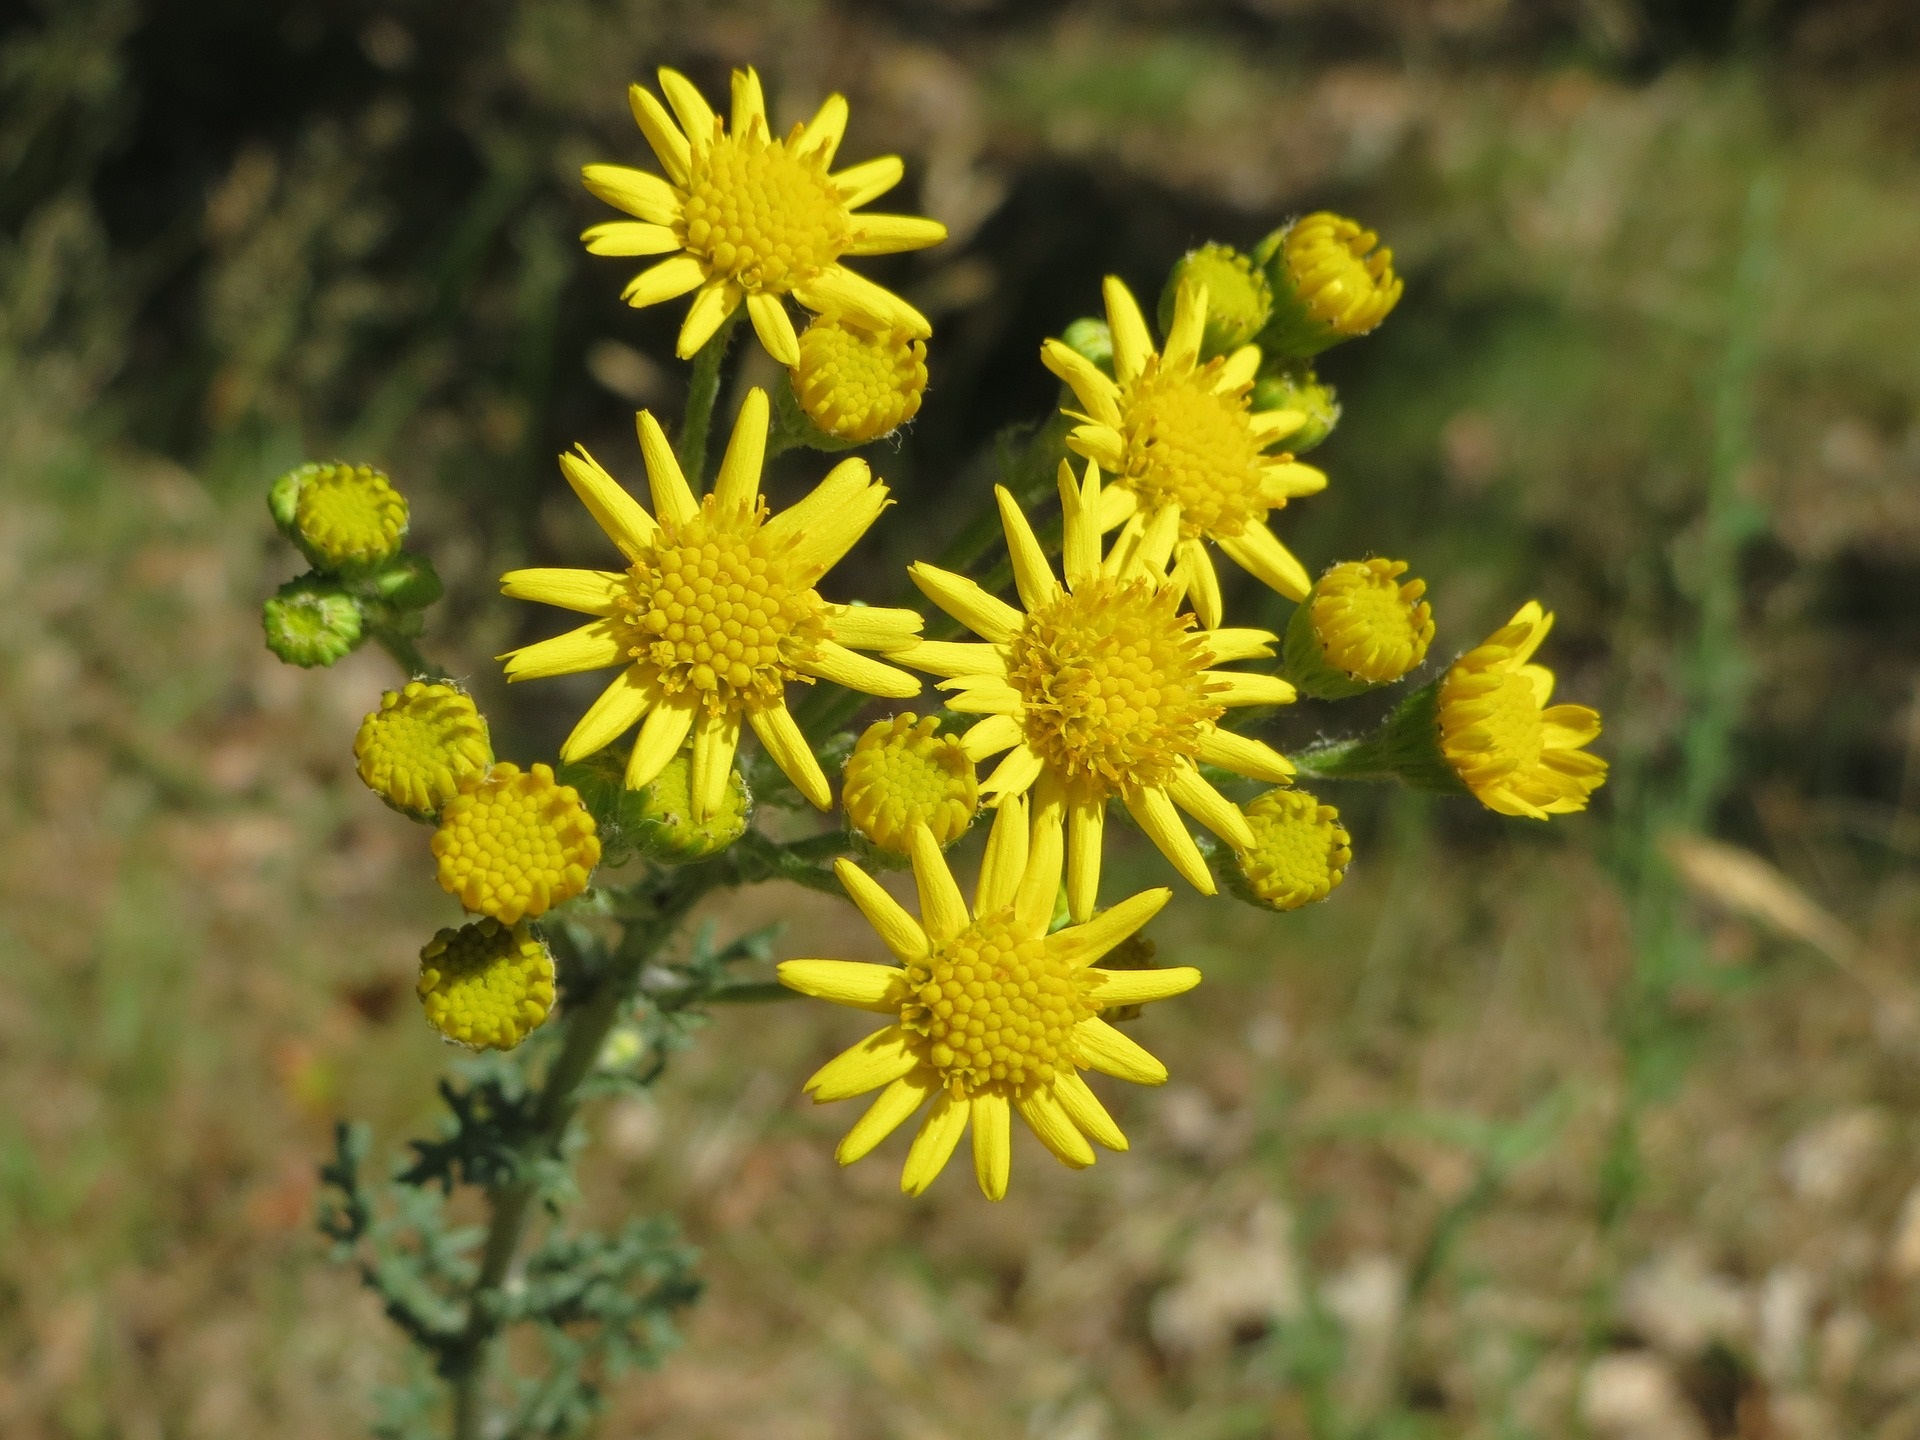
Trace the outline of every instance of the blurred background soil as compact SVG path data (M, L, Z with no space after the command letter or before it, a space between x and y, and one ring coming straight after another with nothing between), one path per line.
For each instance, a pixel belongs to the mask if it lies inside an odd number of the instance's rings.
M601 543L550 458L577 439L635 478L634 407L678 413L677 305L636 313L617 303L627 266L583 255L583 161L645 162L622 92L670 62L714 93L731 65L757 64L784 122L839 88L854 104L846 155L906 154L899 208L942 218L950 244L868 267L934 317L931 394L910 434L874 457L901 503L834 583L876 599L982 502L999 430L1055 403L1035 353L1118 272L1146 294L1190 244L1253 241L1293 212L1332 206L1380 228L1408 282L1382 331L1324 358L1347 419L1316 458L1334 483L1279 521L1310 568L1370 551L1407 556L1430 582L1445 653L1467 647L1532 594L1554 609L1562 695L1604 708L1615 778L1591 813L1539 827L1417 797L1327 786L1355 831L1354 871L1327 904L1283 918L1185 895L1154 928L1163 958L1203 966L1206 985L1138 1023L1175 1080L1115 1097L1134 1151L1070 1175L1027 1144L1005 1204L984 1203L957 1170L920 1203L895 1193L897 1150L841 1173L830 1154L851 1115L804 1104L798 1082L862 1025L809 1004L725 1012L646 1101L599 1109L584 1179L593 1216L675 1212L702 1248L710 1290L664 1371L623 1381L603 1433L796 1440L1155 1437L1920 1437L1920 706L1920 15L1907 0L1145 0L1116 4L650 3L646 0L38 0L0 19L0 1434L13 1438L361 1435L398 1339L313 1236L314 1173L336 1115L369 1117L388 1151L428 1126L445 1059L409 995L418 945L452 916L419 833L353 781L352 727L397 675L377 652L309 675L262 651L258 602L296 568L260 501L280 469L336 455L389 468L451 590L429 642L473 683L510 758L550 755L589 686L502 687L489 657L551 622L494 598L493 576L518 563L600 564ZM725 923L787 920L777 953L868 954L872 937L826 896L745 894ZM1284 621L1285 604L1248 588L1228 598L1241 623ZM1161 883L1160 861L1121 839L1117 882ZM790 455L769 482L778 505L824 468ZM1296 746L1327 722L1302 712L1274 732Z

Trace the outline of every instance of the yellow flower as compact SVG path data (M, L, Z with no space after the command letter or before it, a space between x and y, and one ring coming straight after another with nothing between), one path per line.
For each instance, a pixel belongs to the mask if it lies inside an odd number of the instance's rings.
M799 338L799 361L790 371L792 388L801 408L813 425L825 434L850 444L863 444L892 432L918 413L928 380L925 342L899 326L877 330L833 315L816 316Z
M917 679L854 650L895 650L911 642L923 623L917 611L829 604L812 588L873 524L887 503L887 489L859 458L844 460L801 502L771 519L759 491L769 412L767 394L758 388L748 391L712 493L697 502L658 423L647 411L639 415L640 439L653 502L651 515L583 450L560 457L566 479L628 562L622 571L530 569L504 575L503 594L596 616L590 624L502 656L510 682L625 666L564 741L560 757L568 763L596 752L642 721L624 776L629 789L650 783L692 733L692 814L696 822L721 806L744 719L788 778L818 808L832 804L828 782L784 700L788 682L822 678L868 694L909 699L921 690Z
M1286 911L1325 899L1342 881L1351 857L1350 839L1334 807L1322 804L1311 794L1294 788L1276 788L1261 795L1244 808L1257 842L1237 857L1245 894L1273 910Z
M910 834L914 825L926 825L943 848L967 831L979 806L975 764L957 737L938 734L939 719L906 713L873 723L862 735L845 765L842 800L852 827L882 849L903 855L909 853Z
M418 816L430 815L457 794L463 782L494 764L487 723L467 695L451 685L413 681L400 690L384 693L380 708L364 717L353 746L361 780L393 807Z
M1406 562L1375 558L1332 565L1320 578L1290 621L1284 648L1286 675L1304 692L1321 698L1342 698L1394 682L1418 667L1424 659L1435 630L1423 580L1398 580L1409 568Z
M358 573L381 565L397 552L409 525L409 506L384 473L367 465L310 464L290 473L294 485L293 528L297 541L317 568L330 572Z
M595 823L573 787L557 784L551 767L537 763L526 774L505 761L494 766L441 808L439 828L431 841L440 885L470 911L488 915L510 925L534 917L584 891L601 854Z
M1106 803L1117 797L1183 876L1204 893L1215 893L1207 865L1176 811L1176 805L1236 848L1253 842L1244 815L1199 774L1202 762L1279 784L1293 774L1291 764L1264 743L1220 729L1216 722L1227 707L1291 703L1295 688L1276 676L1211 669L1219 663L1270 656L1273 634L1253 629L1194 629L1193 616L1178 612L1179 587L1162 573L1175 539L1177 515L1163 509L1149 531L1120 539L1102 560L1097 519L1101 502L1098 468L1090 463L1080 487L1063 461L1059 474L1066 584L1057 580L1023 513L1004 487L996 491L1023 613L961 576L920 563L909 569L921 591L988 643L921 642L893 656L902 663L945 677L952 710L986 716L962 740L975 762L1010 750L981 790L1004 798L1041 786L1035 825L1065 823L1069 905L1077 922L1091 918L1096 901Z
M1207 292L1189 283L1180 287L1164 351L1156 353L1136 299L1117 277L1107 277L1104 293L1113 347L1113 378L1059 340L1047 340L1042 347L1043 362L1072 389L1083 410L1064 412L1082 422L1068 437L1069 448L1096 463L1114 479L1102 497L1098 519L1101 532L1124 523L1135 536L1169 513L1178 527L1175 577L1182 593L1190 592L1202 625L1219 626L1222 616L1219 582L1204 541L1211 540L1242 566L1283 595L1298 601L1311 585L1307 572L1264 523L1270 511L1325 487L1325 473L1268 450L1306 418L1297 411L1252 411L1249 400L1261 353L1251 344L1202 364L1198 357L1207 315Z
M1400 299L1405 283L1392 270L1392 250L1376 248L1378 236L1349 218L1317 211L1268 236L1252 253L1265 265L1274 294L1274 316L1260 338L1270 353L1293 358L1307 358L1343 340L1366 334L1379 325Z
M1507 624L1456 662L1440 685L1437 701L1440 751L1459 778L1486 807L1504 814L1540 819L1585 809L1591 793L1605 782L1607 762L1583 749L1601 733L1600 715L1593 709L1577 705L1548 706L1556 680L1550 669L1529 662L1551 628L1553 616L1531 600Z
M546 947L523 923L507 926L490 916L462 927L441 929L421 951L417 990L428 1022L446 1038L473 1048L512 1049L545 1021L555 1000L555 965Z
M800 362L799 344L783 298L789 295L808 310L841 312L879 328L898 326L919 337L932 333L926 318L899 297L843 266L842 257L905 252L937 244L947 236L944 225L921 217L852 213L898 184L904 169L893 155L829 172L849 115L843 96L830 95L811 121L778 140L770 132L760 81L753 69L733 72L730 129L684 76L664 67L657 75L671 112L637 83L628 91L633 112L666 177L615 165L591 164L582 172L589 191L638 219L597 224L583 235L590 253L618 256L671 256L634 277L623 296L637 308L697 291L679 335L677 353L684 359L695 354L744 300L758 336L775 361L790 367Z
M1143 891L1084 924L1048 933L1062 865L1059 828L1028 827L1023 800L1006 801L983 858L972 916L930 830L916 826L911 847L921 915L918 922L862 871L843 859L835 867L850 896L900 962L898 966L825 959L788 960L779 966L780 982L805 994L894 1017L892 1022L821 1067L804 1087L820 1103L882 1092L839 1145L835 1157L845 1166L867 1154L927 1101L933 1102L913 1142L902 1173L902 1191L919 1195L939 1175L971 1121L976 1178L988 1198L1003 1199L1009 1179L1011 1115L1016 1109L1045 1146L1069 1167L1084 1168L1096 1160L1089 1139L1115 1151L1127 1149L1126 1138L1078 1072L1085 1067L1141 1084L1164 1083L1168 1072L1151 1054L1100 1018L1102 1008L1164 999L1192 988L1201 977L1193 967L1109 972L1094 964L1149 920L1170 897L1166 889Z

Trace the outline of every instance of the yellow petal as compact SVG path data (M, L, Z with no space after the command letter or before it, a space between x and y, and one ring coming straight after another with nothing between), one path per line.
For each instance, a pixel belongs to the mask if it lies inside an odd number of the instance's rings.
M811 1095L816 1103L830 1103L855 1096L892 1083L911 1073L918 1064L918 1057L903 1029L897 1024L876 1031L823 1065L804 1083L803 1092ZM785 964L779 968L782 983L788 983ZM848 962L796 962L802 965ZM866 969L884 970L890 967L862 966Z
M852 210L869 203L897 185L904 176L904 165L899 156L883 156L861 163L832 175L831 179L848 209Z
M1093 983L1088 996L1104 1007L1150 1003L1187 992L1199 984L1203 975L1196 967L1184 966L1161 969L1117 971L1089 970L1089 978Z
M916 823L911 833L910 846L923 927L934 945L945 943L965 930L970 922L963 896L932 832L924 823Z
M1118 386L1097 365L1057 339L1047 339L1042 346L1041 358L1046 368L1068 385L1084 409L1100 424L1117 429L1122 423Z
M1165 788L1149 788L1124 797L1128 811L1180 874L1202 894L1216 894L1216 886L1200 851L1182 822Z
M733 70L731 78L731 130L736 137L746 135L757 126L763 134L769 129L762 85L755 69L749 66L745 70Z
M622 572L565 569L531 568L508 572L501 577L501 594L506 597L547 604L582 613L609 617L619 611L618 597L625 589L626 575Z
M944 1169L966 1128L972 1106L969 1100L957 1100L948 1092L942 1091L935 1100L912 1145L902 1171L901 1188L904 1194L916 1196L924 1192Z
M586 188L599 198L647 222L670 227L681 216L681 202L670 184L663 178L635 169L607 164L589 164L583 168L582 177Z
M1057 783L1048 783L1035 793L1031 806L1032 818L1028 861L1015 898L1016 924L1022 935L1043 936L1054 912L1063 867L1065 799Z
M882 1013L896 1012L900 1006L904 971L894 966L830 959L794 959L780 963L776 969L780 984L799 993L847 1007ZM1162 974L1170 972L1154 971L1142 974Z
M1066 843L1067 887L1070 916L1077 923L1084 923L1092 917L1096 905L1100 875L1106 802L1102 799L1074 799L1069 801Z
M1097 511L1098 466L1088 463L1088 488L1094 492L1091 496L1075 483L1070 463L1062 459L1057 474L1057 485L1063 512L1062 564L1067 586L1076 588L1098 577L1100 562Z
M946 226L932 219L912 216L868 213L853 217L850 243L844 253L857 256L906 252L926 248L944 241L949 233Z
M1050 1090L1036 1088L1016 1098L1015 1103L1035 1135L1048 1150L1070 1168L1085 1168L1095 1163L1094 1151Z
M1130 488L1122 486L1112 486L1102 491L1097 512L1099 529L1102 535L1133 518L1139 507L1138 495Z
M1011 1154L1011 1109L1006 1095L998 1091L985 1091L975 1095L972 1102L973 1156L977 1183L987 1198L997 1201L1004 1199L1009 1181Z
M1019 714L1024 708L1023 695L997 675L953 676L939 683L938 689L952 693L947 703L949 708L959 713L972 714Z
M1169 1076L1163 1064L1133 1040L1098 1017L1092 1017L1077 1024L1074 1031L1074 1042L1082 1063L1102 1073L1137 1084L1156 1085L1164 1083Z
M770 356L779 364L792 368L800 363L798 340L790 317L780 296L761 291L749 293L746 300L750 320L758 337Z
M1070 450L1111 473L1117 474L1126 468L1127 442L1119 428L1103 424L1083 424L1071 431L1067 438L1067 445Z
M692 727L698 701L693 695L684 693L663 699L651 709L642 725L629 758L625 779L626 789L637 789L651 783L678 752Z
M1029 825L1027 800L1024 794L1006 796L1000 803L983 853L976 888L975 915L993 914L1013 902L1026 867L1029 850Z
M836 1159L842 1166L851 1164L869 1153L920 1107L936 1088L932 1071L921 1069L895 1080L881 1093L836 1149Z
M1151 578L1163 575L1179 537L1181 515L1177 506L1169 504L1162 507L1150 517L1145 526L1138 546L1121 572L1128 577Z
M689 148L687 138L654 95L636 82L629 87L630 106L635 120L663 168L674 184L684 187L689 179Z
M1057 1074L1053 1083L1053 1094L1074 1124L1095 1142L1111 1150L1123 1152L1130 1148L1126 1137L1076 1069Z
M979 788L983 797L1004 796L1024 794L1036 783L1044 769L1044 761L1023 742L1015 745Z
M1311 581L1304 567L1278 540L1264 524L1249 522L1238 536L1218 538L1219 546L1235 561L1275 591L1296 602L1303 601L1311 586Z
M1005 676L1007 659L998 647L987 644L920 640L890 656L897 663L935 675L949 678L967 675Z
M905 671L853 651L831 641L820 641L812 654L798 667L804 672L861 693L895 699L911 698L920 694L922 686L919 680Z
M756 735L776 764L807 800L821 810L831 808L832 791L807 741L785 704L748 710L748 720Z
M1177 763L1168 778L1167 791L1174 803L1227 843L1238 850L1251 849L1255 843L1255 837L1244 813L1203 778L1189 761Z
M1150 334L1143 316L1131 292L1117 276L1107 276L1102 287L1112 340L1116 379L1123 385L1137 378L1154 352Z
M739 711L730 711L716 717L703 710L696 718L690 768L689 795L691 817L697 825L720 811L724 803L740 736L741 721Z
M660 697L657 685L636 666L629 665L606 688L573 729L560 748L560 760L570 763L597 752L632 727Z
M1211 655L1210 664L1220 664L1245 660L1272 658L1277 637L1273 632L1250 628L1208 629L1202 637Z
M510 682L553 677L606 668L625 659L624 627L606 619L600 619L561 635L529 645L496 657L505 662L505 672Z
M847 894L891 952L905 964L924 958L930 951L927 935L920 925L888 892L850 860L842 858L835 861L834 870Z
M859 502L866 492L876 487L870 469L863 460L854 456L835 465L813 490L799 501L768 520L764 528L769 541L781 546L797 542L801 537L814 535L831 526L842 513Z
M678 119L695 153L703 153L713 143L717 117L695 86L681 73L663 66L657 73L661 90Z
M756 385L749 389L736 418L726 451L715 478L714 491L717 507L731 516L746 518L755 513L763 468L770 410L767 392Z
M1223 617L1222 596L1216 571L1202 541L1195 539L1177 543L1176 583L1192 597L1193 608L1201 626L1210 629L1219 625Z
M1148 923L1171 898L1172 891L1164 886L1138 893L1101 912L1088 922L1063 929L1046 938L1047 948L1071 965L1089 966Z
M603 531L629 559L636 559L658 539L659 531L656 522L627 490L616 482L581 445L576 453L563 454L558 458L564 477Z
M1060 595L1060 586L1049 565L1046 556L1012 493L1005 486L996 485L995 494L1018 591L1024 608L1030 613Z
M977 764L1021 742L1022 732L1017 720L1010 716L990 716L974 724L961 738L961 743L969 758Z
M583 232L581 237L589 253L602 256L641 257L672 253L681 249L681 241L673 229L665 225L617 220L596 225Z
M900 326L916 337L923 338L932 335L931 325L921 313L898 296L841 265L833 263L793 289L794 298L809 309L817 311L842 311L876 326Z
M648 410L637 414L637 430L655 512L663 519L684 526L698 511L698 506L673 450L658 422Z
M1281 502L1317 493L1325 489L1328 482L1326 474L1315 467L1292 461L1267 465L1264 470L1262 489L1265 498Z
M1019 632L1025 620L1021 613L990 594L969 578L922 562L909 565L909 574L918 588L938 606L984 639L998 643L1010 642Z
M672 299L697 289L707 282L707 277L699 262L687 255L681 254L662 261L636 275L623 289L621 298L632 307L641 308Z
M682 359L692 359L706 344L741 303L744 293L738 285L729 280L714 278L700 288L689 308L676 342L676 356Z
M1278 752L1263 742L1216 727L1203 732L1197 750L1197 758L1204 763L1215 765L1245 776L1272 784L1286 784L1295 775L1295 767Z
M860 605L830 606L828 625L835 640L851 649L876 650L890 654L898 663L905 663L904 654L920 643L917 637L924 624L923 617L916 610Z
M1297 693L1294 686L1279 676L1233 671L1208 671L1208 698L1215 703L1231 707L1262 705L1278 706L1294 703Z
M1247 344L1238 348L1227 357L1216 377L1214 389L1218 392L1229 392L1251 383L1256 377L1262 356L1258 345Z
M849 111L848 103L843 95L836 93L829 95L806 126L795 153L816 153L822 166L830 166L845 132Z
M1162 373L1190 371L1198 359L1207 310L1208 292L1204 285L1183 279L1176 292L1174 317L1162 353Z

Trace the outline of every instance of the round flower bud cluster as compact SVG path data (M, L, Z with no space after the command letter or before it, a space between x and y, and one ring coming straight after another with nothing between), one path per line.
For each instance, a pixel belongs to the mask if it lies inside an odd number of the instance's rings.
M1350 836L1339 821L1338 811L1303 790L1285 787L1267 791L1243 808L1256 843L1238 854L1239 875L1233 888L1244 897L1270 909L1285 911L1323 900L1341 883L1351 859Z
M889 434L918 413L928 381L925 342L902 327L876 329L831 313L816 317L799 337L798 363L789 370L793 393L810 424L825 436L844 445L860 445Z
M939 734L939 719L905 713L874 723L862 734L845 766L842 799L851 828L881 849L902 856L909 854L914 825L925 824L943 848L967 832L979 805L975 765L956 736Z
M490 916L460 927L440 929L421 951L417 991L429 1024L449 1040L475 1049L513 1049L546 1020L555 1001L555 966L547 947L523 922L509 926Z
M751 807L745 783L737 768L732 770L719 808L698 821L693 818L691 800L691 757L684 751L669 762L657 777L639 792L628 792L621 816L630 823L638 848L651 859L672 864L699 861L725 850L746 832Z
M494 917L507 925L537 916L584 891L601 854L594 820L572 787L557 784L550 766L536 763L528 773L508 762L498 763L443 807L431 848L438 861L438 882L470 911Z
M1275 231L1254 248L1253 259L1263 266L1273 292L1273 315L1257 341L1268 358L1308 358L1345 340L1365 334L1377 327L1398 302L1404 283L1392 270L1392 250L1378 245L1378 236L1349 218L1317 211Z
M1302 692L1326 699L1345 698L1397 681L1418 667L1425 657L1435 629L1422 580L1399 580L1408 568L1407 562L1375 558L1332 565L1319 579L1291 619L1285 638L1285 674Z
M365 716L353 746L358 772L364 783L391 806L416 818L428 818L459 793L464 783L483 774L494 762L487 724L468 695L451 685L416 681L383 695L380 709Z

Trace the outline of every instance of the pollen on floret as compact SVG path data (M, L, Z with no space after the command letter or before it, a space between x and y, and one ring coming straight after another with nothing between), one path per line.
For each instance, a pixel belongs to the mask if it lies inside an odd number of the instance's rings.
M438 860L438 882L470 911L494 917L507 924L534 917L584 891L601 854L594 821L574 787L556 784L551 767L538 763L527 773L503 761L473 780L443 808L431 848Z
M1087 996L1083 970L1049 949L1043 937L1023 937L1011 907L984 917L907 968L901 1022L905 1031L924 1038L924 1055L949 1093L961 1100L990 1087L1005 1087L1017 1093L1027 1086L1044 1085L1075 1066L1074 1027L1100 1009Z
M1021 720L1025 744L1069 783L1100 795L1163 786L1180 757L1192 755L1204 729L1224 712L1205 673L1212 657L1171 588L1140 579L1101 577L1076 587L1030 612L1009 648L1008 677L1023 700Z
M956 736L939 734L939 719L906 713L873 723L861 736L845 766L842 795L847 817L853 828L882 849L908 855L913 826L925 823L940 846L949 844L967 831L979 806L975 765Z
M555 999L555 966L547 948L524 923L509 926L487 916L461 927L440 929L421 951L417 991L429 1024L449 1040L473 1048L513 1049L548 1018Z
M1312 627L1326 661L1355 680L1371 685L1391 683L1414 669L1424 660L1435 630L1422 579L1399 581L1409 564L1376 557L1334 565L1320 578L1307 602Z
M630 657L654 667L665 695L694 692L711 715L735 711L750 701L778 705L788 681L809 679L798 667L828 638L826 606L798 572L798 565L770 539L762 525L764 508L747 524L732 523L718 513L716 497L708 495L697 513L682 523L661 519L659 539L631 566L626 592L618 597Z
M1236 857L1249 897L1271 909L1285 911L1323 900L1341 883L1351 859L1350 836L1340 822L1337 810L1302 790L1284 787L1269 790L1243 808L1257 843Z
M399 691L385 692L379 709L366 715L353 742L358 772L364 783L391 806L421 818L432 814L457 794L462 784L494 764L488 727L469 696L452 685L413 681Z
M918 413L927 383L926 344L901 327L873 328L840 316L822 313L799 335L799 364L790 371L794 393L804 413L819 431L848 443L865 443L890 433Z
M742 135L718 134L692 151L689 180L678 227L688 253L704 261L710 273L730 278L750 290L783 295L836 262L851 242L851 222L848 210L818 150L799 151L797 130L785 140L774 140L757 127Z
M382 564L396 553L409 525L409 505L381 471L365 465L327 464L301 468L294 515L297 534L316 566L328 570L362 570Z
M1250 424L1248 401L1252 381L1220 391L1218 358L1191 370L1162 369L1157 356L1124 392L1121 400L1126 450L1121 478L1150 511L1171 503L1181 509L1181 535L1189 540L1204 535L1228 539L1238 536L1248 524L1261 520L1275 502L1263 497L1266 467L1274 458L1263 454L1263 441Z

